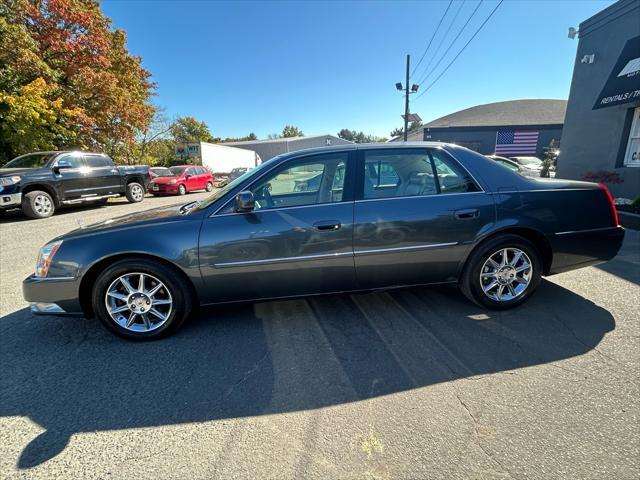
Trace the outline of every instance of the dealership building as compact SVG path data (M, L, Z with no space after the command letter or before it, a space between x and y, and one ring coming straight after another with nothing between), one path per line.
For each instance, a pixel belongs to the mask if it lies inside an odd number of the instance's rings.
M296 151L311 148L353 143L338 137L326 134L328 135L303 136L250 141L230 142L225 142L224 145L254 151L264 161L284 153Z
M557 148L562 137L564 116L567 103L565 100L545 99L525 99L498 102L475 106L441 117L409 132L408 141L438 141L458 144L483 154L497 153L506 156L526 155L535 156L542 156L546 147L553 141ZM402 141L401 136L392 141Z
M578 44L570 93L563 132L561 152L558 158L557 175L563 178L581 179L587 173L593 178L593 174L618 174L622 183L607 183L614 196L633 199L640 196L640 0L621 0L581 23L577 32Z

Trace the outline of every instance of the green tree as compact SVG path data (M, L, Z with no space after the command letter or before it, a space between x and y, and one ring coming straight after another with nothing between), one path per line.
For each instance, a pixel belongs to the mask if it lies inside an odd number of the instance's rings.
M303 132L297 127L295 126L290 125L286 125L283 129L282 134L281 136L285 138L304 136Z
M39 78L21 88L15 93L0 92L0 146L11 152L25 152L56 149L61 145L71 146L77 145L78 139L77 133L71 126L73 119L77 117L78 112L65 107L62 98L51 99L55 86L49 85L43 78ZM4 162L9 159L5 154Z
M231 142L250 141L257 140L257 135L252 132L247 135L243 137L237 137L239 138L232 137L228 137L223 140L223 142Z
M387 138L374 136L366 134L362 131L358 132L354 130L343 129L338 132L337 136L346 140L351 141L355 143L366 143L383 142L387 141Z
M92 0L0 0L0 88L4 101L0 130L13 133L0 137L0 156L12 157L26 152L47 137L46 143L57 149L73 146L103 150L109 153L127 151L135 141L136 134L147 126L155 110L149 102L155 86L150 80L150 73L141 66L141 58L128 54L125 31L112 28L110 19L101 12L99 2ZM25 110L19 115L17 109L20 101L29 103L28 98L35 99L34 95L48 105L49 113L38 118L36 122L11 125L29 116ZM43 103L34 100L40 109ZM24 140L33 137L34 143Z
M356 135L357 134L355 130L345 129L341 129L337 134L339 138L350 141L354 141L354 139Z
M403 128L396 128L390 132L390 136L393 137L397 137L402 135L403 133Z
M193 117L181 117L177 119L170 128L171 136L176 143L203 142L215 142L216 140L210 132L207 124L203 121L199 121Z

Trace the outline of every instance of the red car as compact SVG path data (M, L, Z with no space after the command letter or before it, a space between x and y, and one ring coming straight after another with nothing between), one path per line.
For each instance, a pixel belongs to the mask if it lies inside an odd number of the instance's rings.
M176 194L183 195L190 191L201 190L212 191L214 187L212 175L208 170L200 166L182 165L184 166L176 166L169 168L170 176L160 176L153 178L148 187L149 192L155 195L167 195Z

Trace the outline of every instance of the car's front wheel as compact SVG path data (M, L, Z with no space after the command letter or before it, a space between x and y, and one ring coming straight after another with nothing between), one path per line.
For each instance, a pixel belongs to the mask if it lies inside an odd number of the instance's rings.
M532 295L541 281L542 265L540 254L534 245L526 239L517 235L505 234L489 240L472 253L466 264L460 283L460 289L471 300L480 305L488 308L501 310L514 307L522 303Z
M206 190L207 192L211 192L212 191L214 187L212 182L208 182L206 186Z
M125 259L115 263L100 274L95 283L92 294L92 304L95 314L107 329L119 336L136 340L144 340L162 337L174 332L189 315L192 303L190 289L173 269L159 262L143 259Z
M55 210L55 203L50 194L44 191L39 191L35 190L23 195L22 200L22 205L21 205L23 213L28 217L37 219L51 217Z
M181 196L186 194L187 192L186 186L184 184L180 184L178 188L178 194L181 195Z

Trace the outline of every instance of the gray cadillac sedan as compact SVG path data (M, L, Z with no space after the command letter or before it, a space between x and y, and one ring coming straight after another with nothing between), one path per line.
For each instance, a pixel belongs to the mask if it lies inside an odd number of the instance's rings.
M84 227L52 240L41 249L35 272L23 282L24 296L35 314L95 316L113 333L132 339L156 338L177 330L195 306L437 283L455 283L467 298L485 308L504 309L520 305L534 293L543 276L607 261L616 255L624 237L611 196L605 186L585 182L526 178L477 153L452 144L422 143L349 145L300 151L275 157L218 190L203 202L150 210Z

